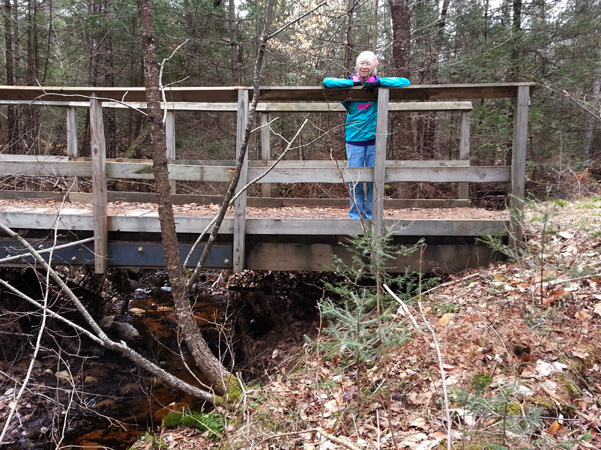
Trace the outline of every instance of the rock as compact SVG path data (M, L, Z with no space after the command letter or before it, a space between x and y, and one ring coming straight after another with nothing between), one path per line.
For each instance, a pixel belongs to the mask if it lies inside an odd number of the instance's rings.
M127 340L128 339L132 339L140 337L140 334L136 328L132 325L128 323L114 322L112 327L121 339Z

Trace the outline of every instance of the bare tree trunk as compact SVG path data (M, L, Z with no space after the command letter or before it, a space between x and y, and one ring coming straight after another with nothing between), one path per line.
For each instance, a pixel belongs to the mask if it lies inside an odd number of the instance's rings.
M584 143L584 153L589 163L596 157L592 153L595 132L597 121L593 117L589 117L586 129ZM600 111L601 80L601 68L594 69L591 103L596 111ZM598 52L599 64L601 64L601 45L597 49Z
M354 16L355 0L347 0L347 18L346 39L344 51L345 62L345 66L352 70L351 68L354 67L354 41L352 33L354 22Z
M522 13L522 0L513 0L512 7L513 12L512 19L512 39L511 62L510 72L508 77L508 81L519 81L520 75L520 59L522 52L522 31L521 27Z
M393 68L396 76L409 78L410 42L410 28L411 14L407 0L389 0L389 5L391 13L393 37Z
M231 64L232 80L234 84L241 84L240 68L242 63L241 58L241 48L238 39L238 34L237 30L238 24L236 14L235 0L229 0L228 7L228 16L227 21L230 45L230 54Z
M32 86L38 84L38 31L37 18L38 10L36 1L29 0L27 4L28 6L26 17L27 17L26 44L27 48L26 59L27 63L26 74L26 84ZM25 119L21 136L24 141L23 143L29 151L38 154L40 150L39 141L40 124L39 121L40 113L39 108L31 108L25 114Z
M437 117L436 113L420 113L417 115L418 119L416 122L417 147L420 153L427 157L436 157L437 151L436 145ZM439 80L439 72L438 67L441 56L444 52L446 22L450 0L443 0L437 26L437 36L435 40L435 47L431 57L430 84L438 84Z
M392 68L394 75L409 78L410 44L410 28L411 14L407 0L389 0L389 5L391 13L393 37L393 61ZM413 145L413 137L408 113L402 113L398 115L396 120L392 120L390 127L392 135L398 134L390 151L390 159L409 159L409 152Z
M4 32L6 69L6 85L15 85L15 79L14 66L15 56L13 48L13 35L14 31L12 9L12 0L4 0L4 24L5 28ZM7 106L7 124L8 130L6 143L10 152L16 147L18 136L18 122L15 107L11 106Z
M166 141L161 109L161 82L159 78L159 68L156 52L156 42L150 0L137 0L142 32L142 40L148 117L150 128L150 138L153 157L153 170L156 188L159 217L167 269L170 281L179 329L198 367L207 378L217 393L224 396L233 381L238 382L211 352L196 323L189 299L189 293L186 282L186 275L181 260L177 239L173 208L171 202L166 151Z
M374 11L374 23L373 40L372 51L376 54L377 54L377 50L378 36L379 29L378 24L379 16L378 12L379 8L379 0L375 0Z

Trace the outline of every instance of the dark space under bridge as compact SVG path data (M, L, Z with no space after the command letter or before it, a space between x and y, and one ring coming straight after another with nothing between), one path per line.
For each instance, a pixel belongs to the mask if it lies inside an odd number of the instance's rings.
M424 238L425 248L408 256L399 256L388 263L390 272L412 270L452 273L489 262L495 253L477 238L484 236L501 237L509 246L523 238L520 219L524 194L529 100L534 83L505 83L497 84L411 86L400 89L381 89L372 94L357 88L325 90L320 87L261 87L257 111L263 126L280 113L337 113L343 123L341 100L379 100L375 168L347 169L344 161L281 159L261 180L263 196L241 194L222 225L218 241L204 267L235 270L332 270L335 255L348 261L348 237L365 233L361 222L347 216L348 199L292 199L274 197L268 188L274 184L374 182L373 220L363 223L376 233L387 233L395 245L410 245ZM154 202L153 193L109 191L107 181L113 179L152 182L152 160L107 159L102 108L146 108L144 88L107 88L0 86L0 108L62 108L66 122L66 155L19 155L0 152L0 175L4 181L15 176L61 178L69 180L91 179L91 193L76 189L63 192L0 188L0 222L28 239L47 259L52 253L52 264L93 265L97 273L104 273L108 267L164 267L160 225L156 210L122 207L128 202ZM210 88L167 88L164 105L170 180L174 189L176 181L229 182L235 165L233 151L231 160L177 160L175 141L175 116L180 111L236 113L238 153L248 115L251 89L240 87ZM458 158L441 160L386 160L388 121L380 119L398 112L437 114L441 112L457 114ZM507 99L513 123L510 164L478 167L470 156L470 120L473 100L482 105L488 99ZM455 199L406 200L385 198L385 187L390 183L457 183ZM508 209L496 216L479 216L469 199L468 188L471 183L500 183L507 187ZM176 227L183 257L187 254L200 233L208 226L213 216L176 212ZM239 187L260 176L275 162L271 154L269 126L260 127L261 154L254 160L245 159ZM0 265L18 265L32 263L26 251L15 241L0 232ZM88 108L91 157L78 157L78 138L77 111ZM208 202L204 196L173 193L173 205L200 204ZM475 210L466 217L443 214L459 207ZM323 208L339 206L340 215L322 214ZM188 262L195 265L204 245L199 245ZM305 215L294 216L295 207L302 207ZM268 213L256 216L249 210L264 210ZM281 207L288 207L285 216L277 213ZM305 214L313 208L319 208L315 214ZM118 199L121 209L111 206ZM338 132L343 147L343 129ZM404 217L403 208L412 213ZM429 213L435 207L437 215Z

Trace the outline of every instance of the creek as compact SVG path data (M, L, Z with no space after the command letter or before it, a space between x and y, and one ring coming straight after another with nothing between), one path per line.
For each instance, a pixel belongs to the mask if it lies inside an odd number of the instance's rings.
M169 405L186 406L194 410L202 409L203 405L190 396L167 387L154 378L142 375L130 361L117 354L108 354L88 365L85 374L88 379L95 380L94 392L105 392L91 401L90 407L103 415L90 414L77 420L68 430L69 440L64 444L76 447L97 448L108 448L116 450L127 450L140 434L161 424L161 420L169 411ZM121 327L120 333L140 333L130 338L129 344L169 372L192 384L198 385L197 374L191 374L185 366L194 367L194 362L187 353L185 345L180 346L177 337L175 315L170 301L164 296L137 294L129 301L129 313L132 319L126 328ZM219 338L215 325L223 315L225 307L223 302L197 300L194 304L194 313L210 346L217 346Z
M11 421L11 433L2 446L3 450L37 450L93 448L119 450L127 450L141 434L160 425L171 405L186 406L195 411L202 411L205 406L189 396L170 388L138 368L133 363L116 352L104 350L77 335L59 328L53 323L54 347L39 358L27 395L19 404L19 419ZM311 334L318 322L316 302L323 294L321 283L326 276L314 273L246 272L242 274L217 274L209 276L195 288L192 298L194 314L211 349L217 355L222 355L226 366L235 360L234 372L241 372L246 381L263 376L273 359L272 355L275 349L282 351L302 344L304 334ZM179 345L176 320L169 289L161 284L145 285L128 290L120 290L119 305L98 313L106 333L113 339L126 341L129 346L175 375L193 384L198 384L197 373L190 373L185 367L195 368L185 344ZM6 372L9 364L15 365L14 376L16 381L23 378L29 359L20 349L29 348L31 336L35 336L36 321L31 329L21 328L23 339L13 342L12 356L0 368ZM7 410L15 383L0 377L0 414ZM15 283L34 284L16 271L3 276L13 275ZM18 299L1 299L7 310L20 304ZM93 298L90 305L102 304L102 298ZM59 373L69 373L65 380L59 377ZM6 345L0 349L9 350Z

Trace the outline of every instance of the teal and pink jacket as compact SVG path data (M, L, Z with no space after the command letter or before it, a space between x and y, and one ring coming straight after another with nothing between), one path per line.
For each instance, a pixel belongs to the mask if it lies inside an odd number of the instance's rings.
M377 102L369 101L343 101L342 104L347 111L347 115L345 129L345 140L349 143L359 145L368 145L375 142L377 119ZM326 88L344 88L362 85L358 75L353 75L347 79L343 79L328 77L323 80L323 86ZM398 77L385 77L381 78L373 75L366 82L380 81L382 87L404 87L410 85L409 79Z

